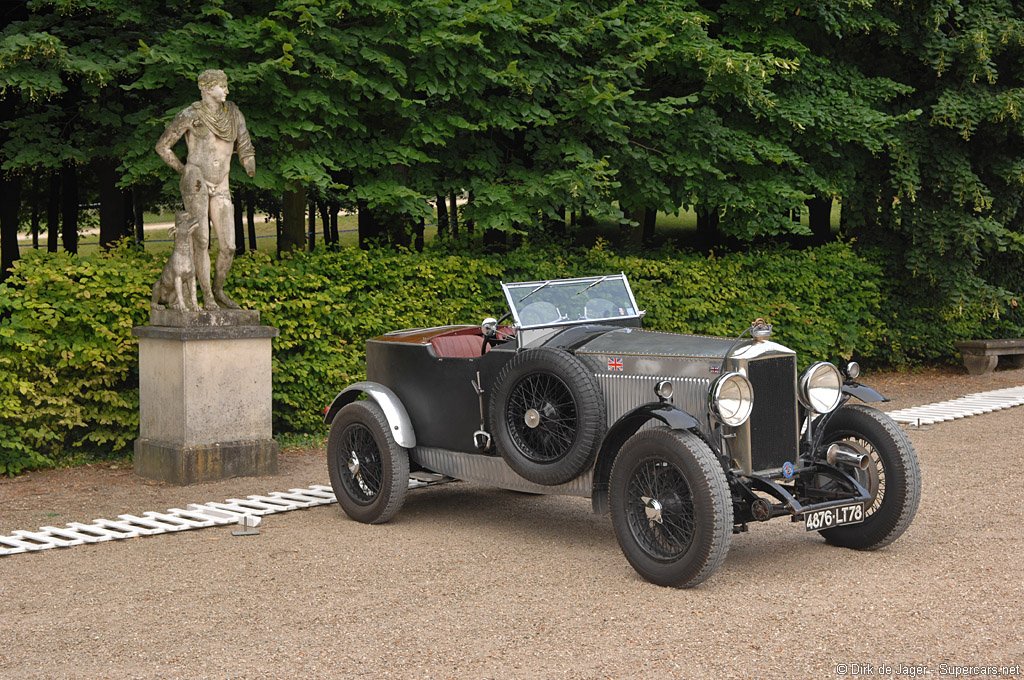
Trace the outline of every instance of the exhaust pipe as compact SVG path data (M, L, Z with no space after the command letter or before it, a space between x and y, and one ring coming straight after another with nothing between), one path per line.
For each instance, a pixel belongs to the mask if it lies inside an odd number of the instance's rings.
M860 453L838 444L832 444L828 449L826 455L826 460L829 464L834 465L841 464L854 467L861 470L867 469L870 463L870 456L865 453Z

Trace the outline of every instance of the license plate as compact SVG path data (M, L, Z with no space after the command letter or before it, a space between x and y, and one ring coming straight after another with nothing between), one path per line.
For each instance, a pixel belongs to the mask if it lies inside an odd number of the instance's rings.
M861 503L846 505L804 513L806 531L816 531L850 524L861 523L864 519L864 511Z

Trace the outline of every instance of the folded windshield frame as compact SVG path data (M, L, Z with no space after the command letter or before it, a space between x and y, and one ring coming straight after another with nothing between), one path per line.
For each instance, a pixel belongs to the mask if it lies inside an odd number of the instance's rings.
M502 283L502 289L516 326L521 329L544 328L554 326L638 319L644 314L638 309L630 286L624 273L612 275L524 282Z

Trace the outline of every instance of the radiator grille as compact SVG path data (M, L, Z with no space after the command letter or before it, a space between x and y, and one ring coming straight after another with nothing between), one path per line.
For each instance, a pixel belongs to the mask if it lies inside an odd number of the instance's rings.
M754 408L749 421L752 469L756 471L780 468L786 461L795 461L798 453L798 421L796 387L796 359L792 356L782 356L751 361L748 366L748 376L754 391Z
M674 406L700 418L707 410L707 396L711 380L703 378L687 378L676 376L650 376L598 373L595 376L601 385L604 393L607 410L607 421L609 425L615 422L629 411L642 405L658 401L654 388L660 380L671 380L675 387L675 393L671 401Z

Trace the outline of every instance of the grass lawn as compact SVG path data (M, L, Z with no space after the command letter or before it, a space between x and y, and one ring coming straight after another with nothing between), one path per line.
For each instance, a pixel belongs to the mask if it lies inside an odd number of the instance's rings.
M684 245L693 239L696 228L696 215L691 209L674 214L658 213L656 225L656 243L677 242ZM166 232L175 219L173 213L154 214L146 213L144 217L146 238L145 249L151 252L164 252L172 250L173 241ZM622 235L621 226L614 222L599 222L578 230L575 234L576 244L590 246L599 238L614 243L620 242ZM99 250L97 209L82 210L81 222L87 225L79 231L79 255L93 254ZM255 221L258 251L276 252L276 224L269 215L257 215ZM338 223L339 238L343 246L355 246L358 242L357 216L353 214L339 214ZM840 204L835 202L832 211L832 224L834 232L839 226ZM18 244L24 249L32 248L32 239L28 233L21 233ZM425 240L430 241L436 236L436 225L428 224L425 230ZM316 243L323 243L323 224L318 218L317 224ZM45 226L39 235L39 248L46 249L47 237ZM806 212L802 217L802 224L807 224ZM216 242L215 234L211 234L212 241ZM246 251L250 247L247 236Z

